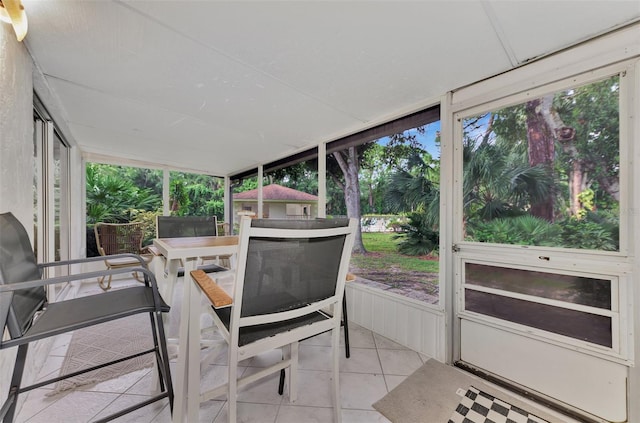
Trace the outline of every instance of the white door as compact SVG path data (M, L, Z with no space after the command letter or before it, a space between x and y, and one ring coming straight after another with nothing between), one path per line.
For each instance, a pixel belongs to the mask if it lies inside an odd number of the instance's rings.
M454 243L456 330L454 356L460 363L582 414L610 421L627 421L627 372L632 363L631 266L628 251L628 180L630 162L626 129L620 122L627 114L625 101L632 68L621 66L601 70L468 109L455 114L456 224Z

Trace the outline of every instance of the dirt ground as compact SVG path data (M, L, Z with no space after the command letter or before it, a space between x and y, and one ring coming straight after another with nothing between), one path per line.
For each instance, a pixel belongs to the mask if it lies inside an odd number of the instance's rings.
M377 288L385 291L392 292L411 298L433 304L438 303L438 274L430 272L409 271L397 269L392 267L383 271L361 269L352 265L350 271L357 276L356 282Z

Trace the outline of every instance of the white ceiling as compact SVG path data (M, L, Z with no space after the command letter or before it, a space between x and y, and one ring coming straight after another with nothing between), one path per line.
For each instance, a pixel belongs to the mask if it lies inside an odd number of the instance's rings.
M640 0L556 1L531 0L513 1L463 1L441 0L404 2L330 1L135 1L23 0L29 21L27 46L59 104L46 105L58 109L71 133L65 135L87 152L225 175L277 159L324 141L329 141L430 105L443 93L505 71L531 59L558 50L640 18Z

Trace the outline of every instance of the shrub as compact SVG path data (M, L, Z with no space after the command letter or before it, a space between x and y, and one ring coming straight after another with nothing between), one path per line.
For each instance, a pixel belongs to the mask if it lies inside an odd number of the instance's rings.
M526 245L555 246L559 245L560 240L558 228L544 219L528 215L520 215L522 216L495 219L488 221L470 221L467 228L468 234L473 241L516 245Z
M569 218L558 223L561 228L563 246L568 248L591 249L595 250L614 251L618 250L618 236L619 230L617 225L613 222L603 219L592 213L588 213L584 219Z
M429 254L438 249L439 245L439 232L433 230L429 224L429 218L426 213L420 212L414 212L407 215L407 222L400 225L401 233L394 236L394 239L401 239L398 245L398 251L403 254L415 256Z

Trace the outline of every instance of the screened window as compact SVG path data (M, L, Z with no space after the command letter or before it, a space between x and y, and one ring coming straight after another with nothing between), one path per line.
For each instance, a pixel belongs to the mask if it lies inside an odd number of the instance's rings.
M464 178L463 191L465 239L471 241L510 244L575 248L619 252L620 211L620 160L619 99L620 77L616 75L599 81L555 92L514 105L471 116L462 120L463 136Z

